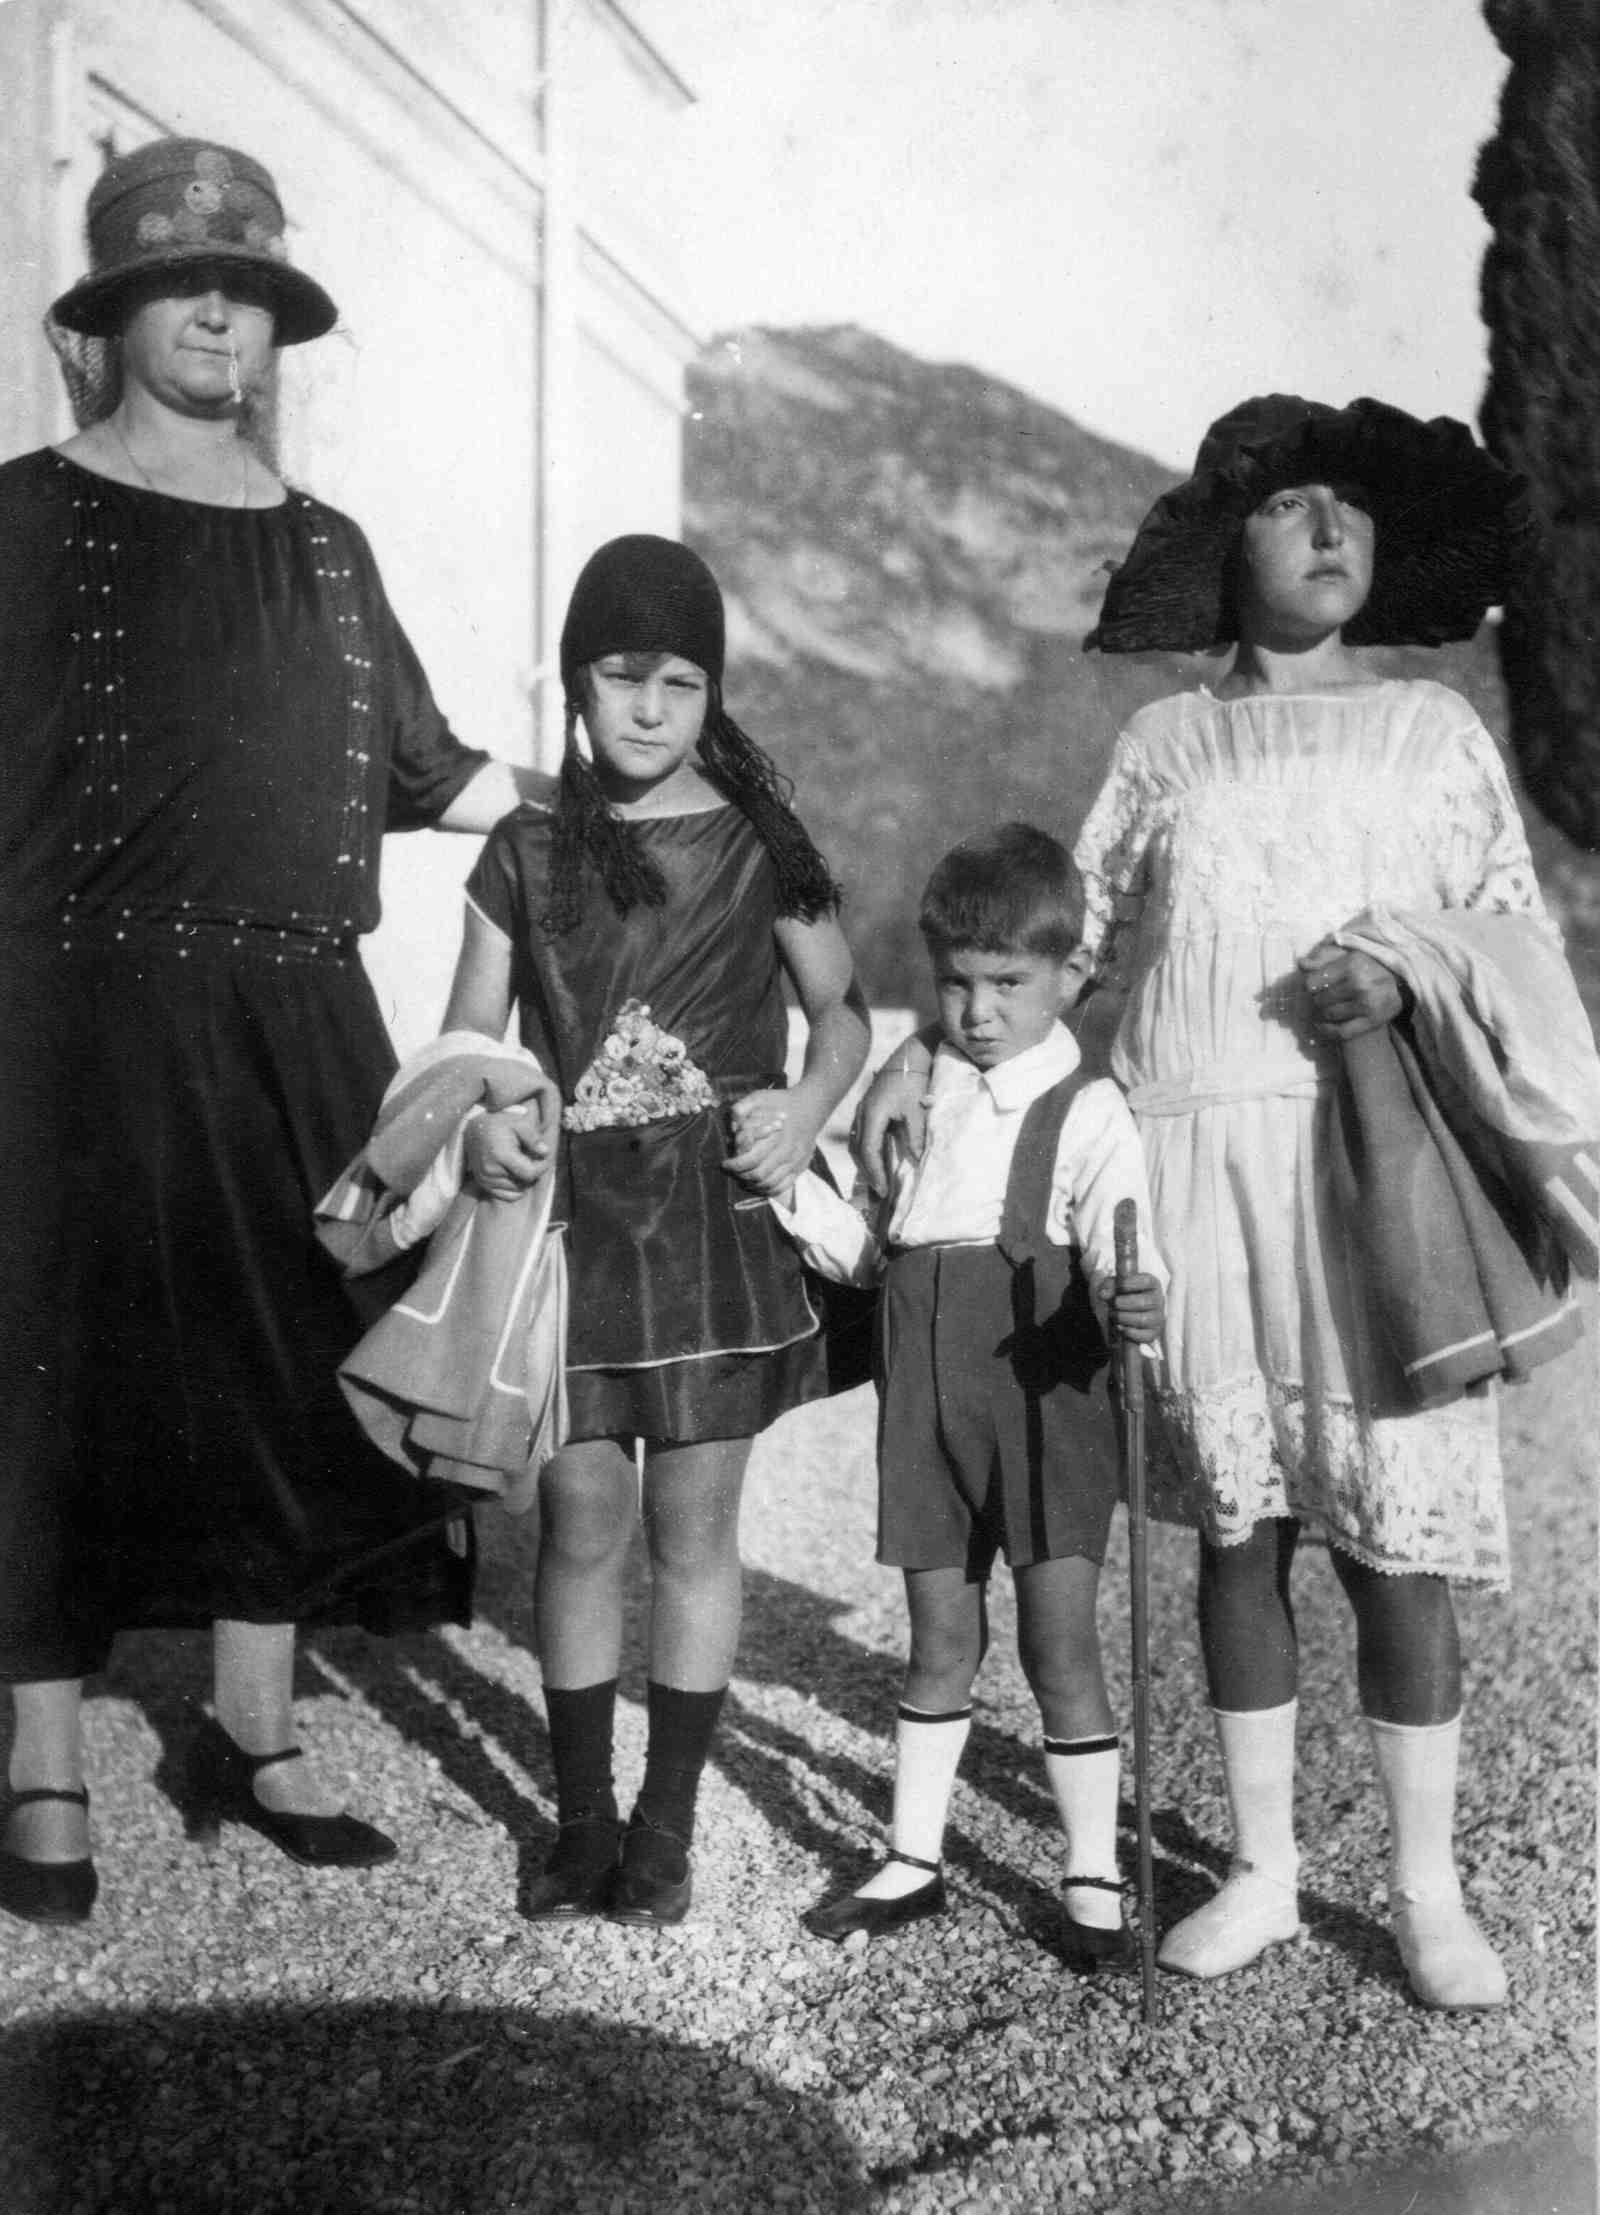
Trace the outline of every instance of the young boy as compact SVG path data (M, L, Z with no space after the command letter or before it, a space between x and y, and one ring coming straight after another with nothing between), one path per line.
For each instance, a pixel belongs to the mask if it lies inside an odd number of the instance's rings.
M1115 1084L1086 1076L1063 1016L1082 989L1083 892L1073 861L1053 838L1018 822L956 847L933 870L918 912L937 991L941 1040L930 1072L922 1157L902 1163L875 1230L810 1171L774 1210L813 1267L839 1281L869 1284L881 1276L878 1560L904 1570L912 1644L900 1709L891 1847L882 1866L847 1895L816 1905L803 1919L820 1936L876 1935L944 1910L940 1847L986 1639L985 1589L996 1554L1005 1554L1016 1585L1020 1660L1042 1713L1045 1765L1068 1841L1063 1954L1082 1973L1131 1960L1116 1859L1119 1753L1103 1679L1095 1622L1096 1587L1117 1494L1115 1436L1099 1376L1107 1362L1105 1330L1148 1343L1161 1329L1165 1272L1148 1243L1148 1191L1138 1135ZM1146 1269L1114 1287L1113 1210L1124 1196L1137 1201Z

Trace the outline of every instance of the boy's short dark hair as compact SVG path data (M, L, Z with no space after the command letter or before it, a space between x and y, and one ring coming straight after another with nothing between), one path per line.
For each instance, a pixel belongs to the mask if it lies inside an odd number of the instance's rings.
M1082 944L1085 905L1082 879L1068 851L1056 840L1028 823L1012 822L962 842L938 861L923 892L917 923L930 949L966 948L986 952L1023 951L1040 958L1064 963Z

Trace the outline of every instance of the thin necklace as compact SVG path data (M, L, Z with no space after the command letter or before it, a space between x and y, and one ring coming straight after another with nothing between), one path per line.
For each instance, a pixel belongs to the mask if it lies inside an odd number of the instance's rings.
M113 413L107 420L127 460L147 486L159 492L164 490L137 459L128 443L119 423ZM241 478L238 505L242 510L248 503L249 461L248 449L241 438L239 445L241 464ZM228 503L197 503L226 505Z

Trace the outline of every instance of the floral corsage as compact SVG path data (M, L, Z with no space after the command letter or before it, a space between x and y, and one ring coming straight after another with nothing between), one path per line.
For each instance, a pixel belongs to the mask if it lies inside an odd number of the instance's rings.
M573 1102L563 1109L562 1126L571 1131L590 1131L604 1128L643 1125L716 1107L718 1097L709 1079L689 1057L683 1041L653 1023L649 1007L632 998L624 1003L610 1032L576 1086Z

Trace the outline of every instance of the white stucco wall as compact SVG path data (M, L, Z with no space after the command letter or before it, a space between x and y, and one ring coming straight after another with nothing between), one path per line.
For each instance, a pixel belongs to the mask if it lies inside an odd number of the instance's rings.
M339 301L337 332L283 356L283 457L289 475L355 516L373 543L392 599L454 727L473 744L532 761L551 722L541 689L570 578L595 543L621 529L678 529L682 368L693 344L671 247L671 123L689 95L612 0L480 0L450 10L415 0L8 0L0 8L0 268L0 455L27 451L70 427L39 325L45 307L85 266L80 214L107 140L122 149L164 129L243 145L272 168L289 214L291 252ZM459 937L460 890L477 842L417 833L387 841L383 928L367 943L368 965L402 1052L436 1028ZM639 145L649 143L654 188L639 192ZM551 190L557 119L565 191Z

